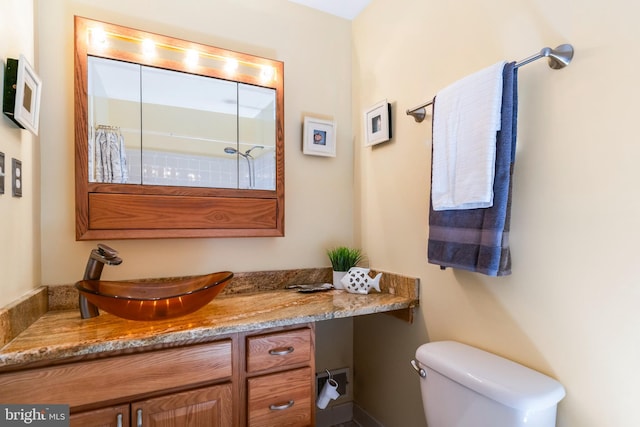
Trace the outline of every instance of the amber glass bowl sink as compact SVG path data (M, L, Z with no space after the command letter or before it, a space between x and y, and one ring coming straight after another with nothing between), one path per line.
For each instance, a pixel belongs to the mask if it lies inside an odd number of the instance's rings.
M192 313L206 305L218 295L224 288L229 280L233 277L233 273L224 271L205 275L182 278L176 278L134 281L119 281L83 280L78 282L74 285L85 298L100 309L124 319L147 321L168 319Z

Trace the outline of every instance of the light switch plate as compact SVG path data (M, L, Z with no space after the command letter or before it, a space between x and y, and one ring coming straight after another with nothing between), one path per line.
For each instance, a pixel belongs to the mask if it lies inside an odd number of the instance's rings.
M22 197L23 180L23 176L22 165L21 161L14 158L12 158L12 189L14 197Z
M6 173L5 164L5 157L4 153L0 152L0 195L5 193L4 192L5 178Z

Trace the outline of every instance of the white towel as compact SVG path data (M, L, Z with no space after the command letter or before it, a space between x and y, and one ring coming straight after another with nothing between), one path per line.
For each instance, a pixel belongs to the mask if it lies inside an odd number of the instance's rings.
M493 181L495 170L496 132L500 129L500 116L502 101L502 72L506 61L502 61L468 76L441 90L435 97L433 122L432 203L434 210L470 209L491 207L493 203Z

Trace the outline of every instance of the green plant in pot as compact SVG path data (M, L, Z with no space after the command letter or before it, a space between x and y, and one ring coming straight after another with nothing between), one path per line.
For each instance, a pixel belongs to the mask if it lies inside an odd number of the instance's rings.
M326 251L332 265L333 273L333 286L337 289L343 289L344 287L340 281L348 271L351 268L356 266L363 260L364 256L361 250L356 248L351 248L343 246L340 246Z

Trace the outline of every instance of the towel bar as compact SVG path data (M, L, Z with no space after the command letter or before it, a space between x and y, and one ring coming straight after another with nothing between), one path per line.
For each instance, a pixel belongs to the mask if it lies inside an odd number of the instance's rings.
M540 52L515 63L515 69L544 57L548 58L548 64L551 69L561 69L567 66L571 62L574 52L573 46L569 44L562 44L553 49L546 47L540 50ZM426 107L427 107L433 104L433 100L431 100L411 109L406 110L406 114L412 116L418 124L423 121L426 116Z

